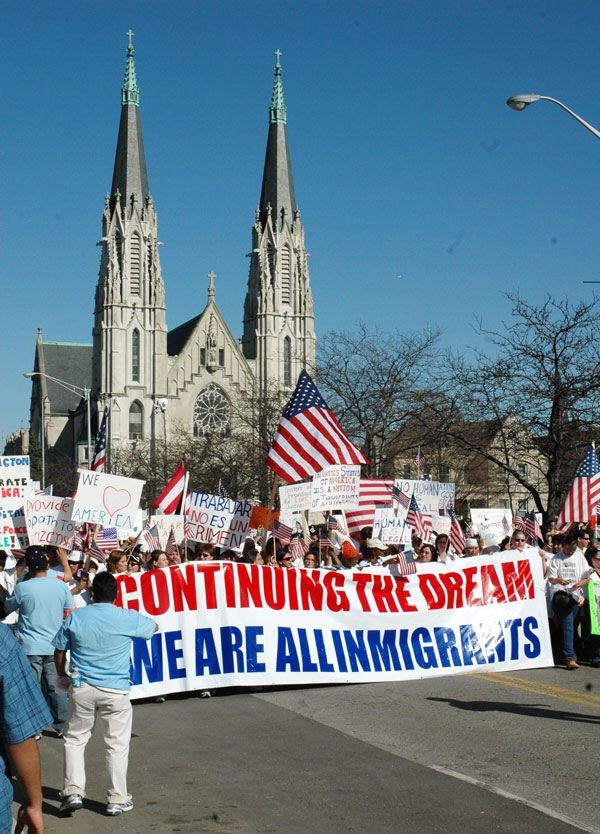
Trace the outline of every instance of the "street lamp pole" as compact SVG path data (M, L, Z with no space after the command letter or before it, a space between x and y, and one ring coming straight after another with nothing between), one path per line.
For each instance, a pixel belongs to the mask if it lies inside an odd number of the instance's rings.
M87 436L88 458L88 466L91 465L91 403L90 397L91 391L87 386L83 388L79 386L64 381L43 372L35 371L33 372L26 372L22 375L27 378L32 378L35 376L39 376L47 378L66 389L74 393L82 395L86 399L87 421ZM43 480L45 479L44 464L45 466L44 439L45 432L44 421L44 403L42 398L42 460Z
M595 137L600 139L600 131L591 125L560 101L554 98L535 94L518 94L510 97L506 102L509 107L516 111L522 111L531 104L537 101L542 100L549 101L556 104L564 110L594 135Z

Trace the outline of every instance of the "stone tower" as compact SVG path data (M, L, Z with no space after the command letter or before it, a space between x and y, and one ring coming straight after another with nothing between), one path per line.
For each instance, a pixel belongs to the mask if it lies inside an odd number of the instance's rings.
M254 370L260 392L294 388L301 369L315 374L315 342L313 305L303 228L295 197L287 134L287 117L281 77L280 52L276 51L275 75L269 116L270 121L260 203L253 228L248 285L245 302L242 347L244 355Z
M139 109L139 89L136 79L132 34L130 30L122 97L122 105L111 193L106 198L102 222L101 259L94 311L92 384L95 398L111 398L110 443L154 437L153 422L156 402L167 395L167 337L165 296L159 258L156 212L149 191Z

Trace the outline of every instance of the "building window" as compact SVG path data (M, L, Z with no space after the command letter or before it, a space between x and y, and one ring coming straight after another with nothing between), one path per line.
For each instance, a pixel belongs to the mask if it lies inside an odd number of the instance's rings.
M291 259L289 247L285 246L281 249L280 258L280 269L281 291L281 300L282 304L289 305L291 300L291 276L290 263Z
M525 499L521 499L518 503L518 509L519 513L523 512L527 513L528 511L528 504L529 500L530 499L526 498Z
M199 393L194 404L193 421L193 433L195 437L201 437L213 433L226 434L230 428L231 418L231 405L223 390L213 383L211 383Z
M218 355L219 361L219 366L222 367L225 365L225 353L224 349L219 349Z
M141 405L138 401L134 401L131 405L129 411L129 440L139 440L143 439L143 410Z
M528 468L527 464L518 464L517 467L517 472L518 472L520 476L525 477L528 475Z
M292 381L291 358L291 341L290 337L285 337L283 345L283 385L288 388L291 387Z
M439 481L443 483L449 483L450 479L450 470L449 466L445 465L439 465Z
M140 295L140 239L137 234L133 234L130 240L130 291L131 295Z
M204 348L200 348L200 366L205 366L206 364L206 349Z
M132 357L132 382L140 382L140 332L135 328L132 333L132 349L131 353Z
M411 477L411 465L406 463L403 467L403 475L404 479L410 479Z

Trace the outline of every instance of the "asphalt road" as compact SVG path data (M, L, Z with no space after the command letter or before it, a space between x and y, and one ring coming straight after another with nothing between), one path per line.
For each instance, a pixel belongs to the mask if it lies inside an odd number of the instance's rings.
M41 741L47 834L85 834L116 829L128 832L200 832L228 834L331 834L409 832L413 834L571 834L579 830L600 833L596 780L599 766L600 672L583 666L575 673L556 668L506 674L487 674L402 683L224 692L208 700L190 696L168 698L164 705L146 701L135 705L130 764L130 789L134 797L135 810L115 819L104 817L104 769L102 742L96 733L87 748L88 787L83 809L66 818L57 816L62 772L62 742L49 732Z

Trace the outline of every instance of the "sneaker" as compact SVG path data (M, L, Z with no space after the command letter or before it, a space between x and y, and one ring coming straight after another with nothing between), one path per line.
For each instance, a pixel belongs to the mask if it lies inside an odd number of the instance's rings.
M116 816L133 809L133 800L129 800L123 803L118 803L108 802L106 809L106 814L110 816Z
M566 660L565 658L565 663L567 670L575 670L579 668L578 664L575 660L567 658Z
M212 691L207 689L205 690L201 690L199 694L200 699L201 698L207 698L212 697Z
M82 795L76 794L71 794L64 797L61 803L59 810L62 813L70 813L76 811L82 807Z
M36 734L34 737L36 741L40 740L42 738L42 734Z

